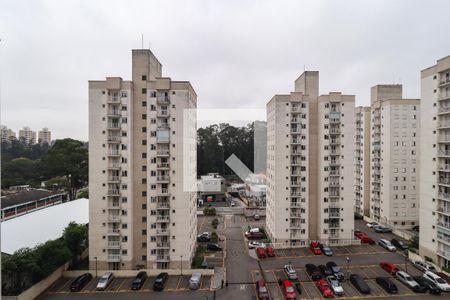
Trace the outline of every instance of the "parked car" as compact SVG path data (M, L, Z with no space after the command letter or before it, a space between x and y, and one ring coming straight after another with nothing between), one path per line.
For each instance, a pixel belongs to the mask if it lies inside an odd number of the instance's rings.
M105 290L111 282L113 279L113 273L109 272L99 278L96 288L98 290Z
M333 293L328 283L325 279L321 279L315 282L317 287L325 298L333 298Z
M296 291L295 293L294 287L291 281L287 280L283 280L282 283L282 289L285 299L292 300L296 300L297 298Z
M403 251L408 250L408 248L407 244L400 240L396 239L392 239L391 242L395 247Z
M266 257L266 252L265 248L261 247L257 247L256 249L256 253L258 258L266 258L267 256Z
M417 276L413 278L419 285L423 286L425 290L429 292L431 294L439 294L441 293L441 289L433 282L427 278L426 278L422 276Z
M333 274L332 270L327 267L324 265L318 265L318 268L323 277L326 278L328 276L334 275Z
M363 294L370 294L371 291L370 288L365 281L360 275L356 274L352 274L350 277L350 280L357 290Z
M256 214L253 216L253 217L255 221L261 220L260 219L260 215Z
M265 248L267 257L275 257L275 253L273 247L272 247L269 246Z
M163 291L164 288L167 282L169 277L168 273L164 272L162 273L161 273L157 276L153 285L153 290L156 291Z
M423 277L428 279L437 285L442 291L449 292L450 290L450 284L449 284L443 279L439 276L434 273L429 271L425 271Z
M262 300L266 300L270 299L269 293L265 282L262 278L255 282L258 299Z
M428 271L435 272L436 270L433 265L430 264L426 262L420 261L412 261L412 264L418 269L423 272Z
M410 275L403 271L398 271L395 275L399 280L401 282L409 288L413 290L414 291L418 290L420 287L420 286Z
M306 264L305 267L308 274L314 282L315 281L322 279L322 275L317 266L313 264Z
M261 232L251 232L246 236L248 240L260 240L264 238L264 234Z
M450 284L450 277L444 273L442 272L433 272L437 275L443 279L449 284Z
M326 277L326 280L331 288L334 294L339 296L344 294L344 291L337 277L333 275L331 275Z
M204 232L200 234L197 237L197 241L200 242L209 242L211 240L211 236L210 236L209 232Z
M420 226L418 225L414 226L412 228L413 231L418 232L420 231Z
M71 292L77 292L83 289L84 286L92 279L92 275L90 273L86 273L79 276L71 283L71 287L70 288Z
M383 289L389 293L398 293L398 289L396 285L390 279L386 277L377 277L376 279L376 283L382 287Z
M376 222L370 222L366 224L367 227L372 228L373 226L380 225Z
M284 270L288 278L288 279L293 280L297 280L298 278L297 273L293 267L291 266L293 265L285 265L284 268Z
M134 290L140 290L144 283L147 277L147 273L144 271L140 271L133 280L131 284L131 289Z
M322 243L318 243L320 249L323 254L327 256L332 256L333 254L333 253L330 247Z
M235 205L236 205L234 201L231 201L230 204L231 207L235 207Z
M379 245L384 248L388 250L389 251L394 251L396 250L395 246L392 245L388 240L384 239L380 239L378 242L378 246Z
M207 251L222 251L222 249L218 244L210 243L211 244L207 244Z
M393 275L395 275L395 273L399 271L398 267L393 264L386 262L382 262L378 265L380 265L380 267L389 273Z
M375 232L380 233L391 233L392 231L392 229L388 227L382 226L375 226L373 227L375 231Z
M321 253L321 251L317 243L318 242L311 242L309 247L312 252L316 255L320 255Z
M189 282L189 288L193 290L199 289L200 287L202 274L198 272L194 272L191 276Z
M249 249L254 249L258 247L265 247L265 244L257 241L250 241L248 244Z
M354 234L357 239L361 240L361 243L366 244L371 244L369 245L375 244L375 241L364 233L359 231L356 231Z
M338 280L343 281L345 277L344 278L344 274L336 264L335 262L331 261L329 262L327 262L326 266L330 269L331 269L333 273L336 277Z

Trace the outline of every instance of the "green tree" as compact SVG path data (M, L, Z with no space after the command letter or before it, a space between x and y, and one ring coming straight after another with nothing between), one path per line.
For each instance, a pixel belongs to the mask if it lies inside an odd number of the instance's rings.
M76 222L71 222L64 230L63 235L63 239L69 250L71 254L75 257L79 256L85 248L88 235L88 230L85 225L74 223Z
M42 178L39 171L40 169L40 162L31 160L27 158L22 157L20 158L15 158L10 161L2 163L2 188L11 186L12 185L17 185L28 184L34 186L38 185L41 178Z

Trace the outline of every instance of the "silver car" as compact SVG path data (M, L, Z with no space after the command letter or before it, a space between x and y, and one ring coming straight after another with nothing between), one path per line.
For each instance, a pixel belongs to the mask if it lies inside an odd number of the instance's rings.
M412 263L415 267L421 271L425 272L426 271L436 272L437 271L434 267L434 266L426 262L418 261L412 261Z
M191 277L189 281L189 288L193 290L195 290L199 288L200 287L201 277L201 273L195 272L194 272Z
M109 272L103 275L103 276L99 278L96 288L98 290L105 290L111 282L113 279L113 273Z
M388 250L389 251L394 251L396 250L395 246L392 245L391 242L385 239L380 239L378 242L379 245L384 248Z
M398 271L395 275L402 283L411 289L414 290L418 289L420 286L410 275L403 271Z

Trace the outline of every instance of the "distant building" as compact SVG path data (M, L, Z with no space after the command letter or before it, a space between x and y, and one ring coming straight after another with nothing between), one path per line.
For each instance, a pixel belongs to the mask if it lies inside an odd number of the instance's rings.
M36 139L36 132L31 130L31 128L29 127L23 127L23 129L19 130L19 140L23 141L28 144L35 144L37 140Z
M42 144L45 143L47 143L49 146L51 143L51 131L48 130L48 128L44 128L38 132L38 142Z
M267 122L263 121L256 121L252 124L254 124L254 173L261 173L266 174L267 152Z
M225 179L217 173L211 173L202 176L198 181L198 185L197 187L199 195L199 198L206 202L215 201L225 201Z
M2 143L6 142L8 143L15 139L16 139L16 133L10 129L3 125L0 128L0 138Z

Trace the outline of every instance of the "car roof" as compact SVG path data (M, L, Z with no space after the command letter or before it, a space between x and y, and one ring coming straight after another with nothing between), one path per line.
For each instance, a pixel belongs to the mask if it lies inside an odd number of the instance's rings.
M432 272L427 270L423 273L430 276L434 278L440 278L440 276L436 274L435 274Z
M399 271L395 274L401 274L403 276L408 276L410 275L403 271Z
M111 276L113 273L112 272L108 272L103 275L101 276L104 278Z
M265 286L266 285L264 279L260 278L262 279L257 280L258 285L263 286L264 285Z
M285 279L284 281L283 279L283 284L286 286L293 286L292 282L289 280Z

